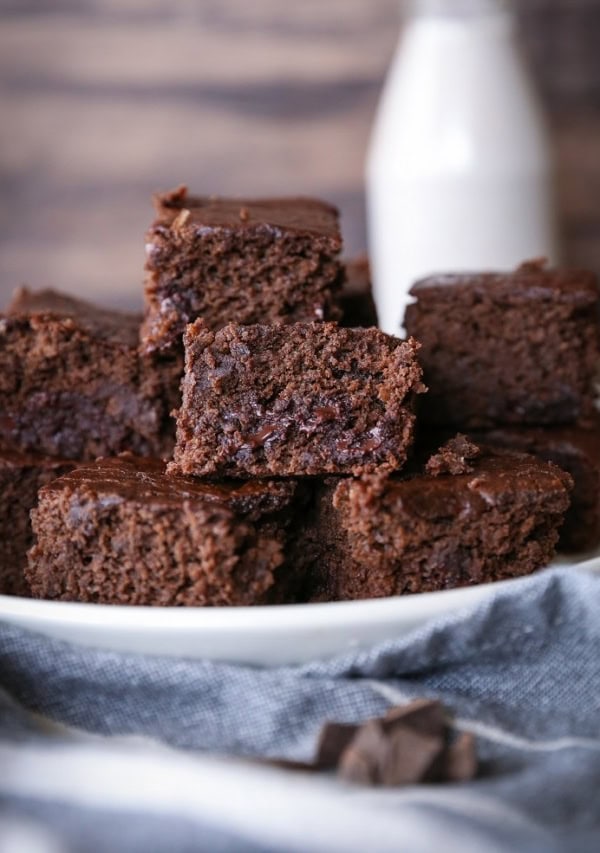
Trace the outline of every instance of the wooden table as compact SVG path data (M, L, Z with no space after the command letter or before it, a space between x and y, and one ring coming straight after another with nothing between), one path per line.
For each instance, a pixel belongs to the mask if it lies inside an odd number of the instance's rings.
M143 270L143 232L151 216L150 192L186 181L197 191L239 194L293 192L323 195L341 206L348 251L365 247L362 176L365 148L383 76L398 33L398 0L306 0L294 4L277 0L207 0L183 2L164 0L55 0L24 0L5 12L0 27L0 76L3 81L0 162L3 197L0 232L0 298L3 302L15 284L51 285L120 305L137 305ZM567 258L600 268L600 102L600 6L596 0L520 0L526 45L536 69L552 119L560 165L560 187Z

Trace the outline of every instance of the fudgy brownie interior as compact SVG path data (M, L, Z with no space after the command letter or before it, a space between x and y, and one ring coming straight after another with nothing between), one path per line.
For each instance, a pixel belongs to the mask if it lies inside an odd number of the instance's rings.
M177 444L169 472L205 476L271 476L308 475L400 469L404 464L414 436L414 396L423 390L415 341L402 342L375 329L346 329L331 323L241 326L232 324L215 333L199 320L185 332L186 368L183 384L183 401L177 417Z

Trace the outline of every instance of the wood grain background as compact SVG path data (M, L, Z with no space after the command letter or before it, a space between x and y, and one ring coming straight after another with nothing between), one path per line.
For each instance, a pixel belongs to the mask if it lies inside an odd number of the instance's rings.
M365 246L362 175L366 144L382 80L398 36L399 0L197 0L0 0L0 71L2 115L0 127L0 299L3 303L15 284L52 285L117 305L138 305L143 261L143 233L151 217L150 192L184 182L199 191L239 194L293 192L323 195L341 206L347 250L354 252ZM564 240L568 259L600 269L600 3L596 0L519 0L518 5L524 43L550 115L557 151Z

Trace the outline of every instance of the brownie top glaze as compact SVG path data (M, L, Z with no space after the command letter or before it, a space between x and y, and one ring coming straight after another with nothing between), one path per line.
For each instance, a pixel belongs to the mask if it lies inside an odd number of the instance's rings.
M395 505L404 515L430 520L482 515L492 508L514 503L516 494L523 500L538 495L563 494L572 488L572 478L555 465L521 453L483 448L482 456L472 460L472 472L455 475L435 475L426 474L404 479L391 476L385 480L374 478L357 481L349 486L361 492L360 503L365 511L370 504L378 505L380 498L388 505Z
M211 482L177 476L166 476L164 463L158 460L137 457L129 453L124 453L117 457L102 459L83 465L46 486L48 492L75 491L82 490L93 495L95 499L105 505L110 502L118 503L126 501L151 506L181 507L185 503L217 503L241 514L259 516L280 510L289 504L296 491L296 482L292 480L282 481Z
M157 228L173 225L196 229L251 230L258 227L332 239L339 250L342 243L339 227L339 214L335 207L321 200L305 197L291 197L256 199L236 199L211 196L189 195L185 186L154 196L154 204L158 219L152 227Z
M5 313L10 316L44 316L61 319L70 318L76 322L78 326L92 336L130 347L137 347L141 316L99 307L87 302L50 289L32 291L25 287L20 287L14 293Z
M514 301L551 298L586 305L597 303L600 295L597 278L593 272L581 269L560 270L547 267L543 261L528 261L511 272L462 273L431 275L416 282L409 291L411 295L420 298L434 292L436 297L444 296L449 299L455 297L458 288L462 295L474 298L499 299Z

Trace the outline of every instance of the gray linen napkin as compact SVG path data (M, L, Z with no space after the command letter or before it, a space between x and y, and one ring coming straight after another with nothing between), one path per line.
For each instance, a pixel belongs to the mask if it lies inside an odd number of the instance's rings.
M185 851L190 850L430 851L597 851L600 847L600 577L570 569L551 570L494 591L483 605L441 620L375 648L301 666L264 669L200 661L132 655L82 648L0 624L0 851ZM454 727L476 734L482 774L474 782L382 790L346 785L327 775L297 774L260 765L247 759L273 757L310 760L319 730L325 720L357 722L420 696L440 698L454 716Z

